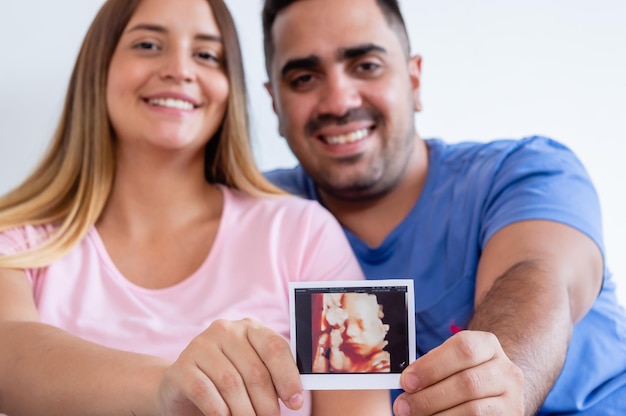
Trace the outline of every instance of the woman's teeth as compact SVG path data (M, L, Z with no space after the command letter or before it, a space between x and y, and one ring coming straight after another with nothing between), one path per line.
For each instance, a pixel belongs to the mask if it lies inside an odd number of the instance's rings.
M192 103L183 100L170 98L156 98L150 99L148 101L149 104L162 107L177 109L182 110L191 110L195 107Z
M331 144L342 144L351 143L360 140L364 138L368 135L368 128L362 128L364 129L357 130L353 132L345 134L332 136L325 136L324 139L326 143Z

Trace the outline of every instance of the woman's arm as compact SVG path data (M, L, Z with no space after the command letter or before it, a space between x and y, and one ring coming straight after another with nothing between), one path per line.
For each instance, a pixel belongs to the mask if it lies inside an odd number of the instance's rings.
M83 340L54 327L40 323L32 295L32 290L24 271L0 269L0 411L12 415L124 415L154 415L159 383L169 363L153 357L109 349Z
M192 341L173 364L154 357L111 349L85 341L62 330L39 322L30 284L22 271L0 270L0 411L10 415L49 416L93 415L176 416L259 414L279 414L279 397L291 408L302 407L301 385L298 371L288 344L279 334L256 322L248 319L234 322L217 321Z

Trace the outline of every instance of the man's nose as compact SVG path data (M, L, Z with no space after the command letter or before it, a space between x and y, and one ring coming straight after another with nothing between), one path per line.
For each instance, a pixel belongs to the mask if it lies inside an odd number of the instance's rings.
M181 50L172 50L163 57L162 65L160 74L163 79L170 80L177 82L189 82L193 80L194 74L193 66L194 66L193 58Z
M324 85L321 91L321 96L317 112L321 115L326 115L341 116L347 113L350 109L359 108L362 104L361 96L357 83L344 73L332 73L327 76L324 82Z

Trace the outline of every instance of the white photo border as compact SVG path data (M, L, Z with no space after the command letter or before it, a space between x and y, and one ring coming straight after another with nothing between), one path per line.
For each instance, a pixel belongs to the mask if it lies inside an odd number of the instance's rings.
M407 334L406 352L408 356L408 362L405 366L413 362L416 357L414 287L412 279L387 279L383 280L339 281L289 282L290 328L290 343L292 354L298 363L304 390L335 390L348 389L352 390L375 389L399 389L401 372L398 368L389 373L313 373L309 371L303 370L302 357L299 357L298 348L310 349L311 335L298 337L298 334L306 334L311 332L310 313L310 299L308 305L310 315L306 315L307 304L301 305L296 305L296 293L300 294L298 299L314 293L342 293L355 292L374 293L391 289L404 292L405 305L398 304L397 308L392 305L395 313L406 314ZM296 313L296 308L305 315L299 319ZM307 321L308 316L308 326L302 323Z

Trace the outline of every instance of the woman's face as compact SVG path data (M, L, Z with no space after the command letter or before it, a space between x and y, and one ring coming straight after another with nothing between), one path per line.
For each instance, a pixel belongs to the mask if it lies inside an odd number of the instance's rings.
M107 88L107 109L119 146L124 148L201 151L219 127L225 114L229 92L229 84L224 68L225 53L219 28L207 0L143 0L128 23L113 54L109 69Z

